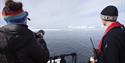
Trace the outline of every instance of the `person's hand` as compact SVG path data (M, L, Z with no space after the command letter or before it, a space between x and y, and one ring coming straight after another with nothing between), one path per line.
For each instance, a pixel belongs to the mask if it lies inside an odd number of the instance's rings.
M97 59L94 59L94 57L90 57L90 63L97 63Z

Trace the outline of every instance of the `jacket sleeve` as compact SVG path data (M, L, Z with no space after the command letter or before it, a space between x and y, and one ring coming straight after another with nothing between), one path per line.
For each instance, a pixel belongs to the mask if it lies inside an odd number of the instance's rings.
M119 45L120 41L119 40L116 36L112 35L107 35L104 40L105 45L104 46L104 52L101 60L104 61L100 63L120 63L119 60Z
M33 59L34 59L35 63L47 63L48 59L49 58L45 58L47 57L45 56L43 51L45 51L40 47L41 46L36 43L35 42L31 48L30 47L30 52L29 52Z

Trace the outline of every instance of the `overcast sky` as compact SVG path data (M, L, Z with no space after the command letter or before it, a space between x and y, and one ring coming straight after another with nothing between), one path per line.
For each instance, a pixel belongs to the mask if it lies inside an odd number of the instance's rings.
M29 12L29 16L31 19L32 20L28 22L29 27L33 29L42 29L63 28L68 28L70 26L88 26L97 27L101 27L102 23L100 17L100 13L103 8L109 5L116 5L114 6L118 7L119 12L119 16L118 21L123 22L121 23L125 24L125 0L19 0L17 1L22 1L24 5L24 9ZM3 5L3 1L5 0L0 0L0 12L1 12ZM0 21L0 25L4 25L6 24L2 21ZM2 20L1 17L0 20Z

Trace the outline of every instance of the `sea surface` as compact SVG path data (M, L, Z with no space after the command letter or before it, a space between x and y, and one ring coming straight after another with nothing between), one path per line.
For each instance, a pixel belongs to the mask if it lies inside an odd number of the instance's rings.
M97 46L104 32L104 30L100 29L89 29L83 30L85 29L81 30L76 29L74 30L60 30L50 31L46 31L46 33L44 37L45 39L50 52L50 55L53 56L64 54L69 54L74 52L77 53L77 63L87 63L87 62L89 58L89 57L93 55L92 46L91 42L90 41L90 37L91 37L93 41L96 48L97 48ZM66 57L66 62L69 63L71 63L71 59L69 56L67 59Z

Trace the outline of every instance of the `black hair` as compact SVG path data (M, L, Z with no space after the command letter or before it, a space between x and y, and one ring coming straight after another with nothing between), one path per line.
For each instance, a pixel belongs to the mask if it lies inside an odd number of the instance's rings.
M40 32L44 35L45 35L45 31L43 30L41 30L37 31Z
M7 0L5 3L5 7L10 11L15 11L22 10L23 4L20 2L15 2L12 0Z

